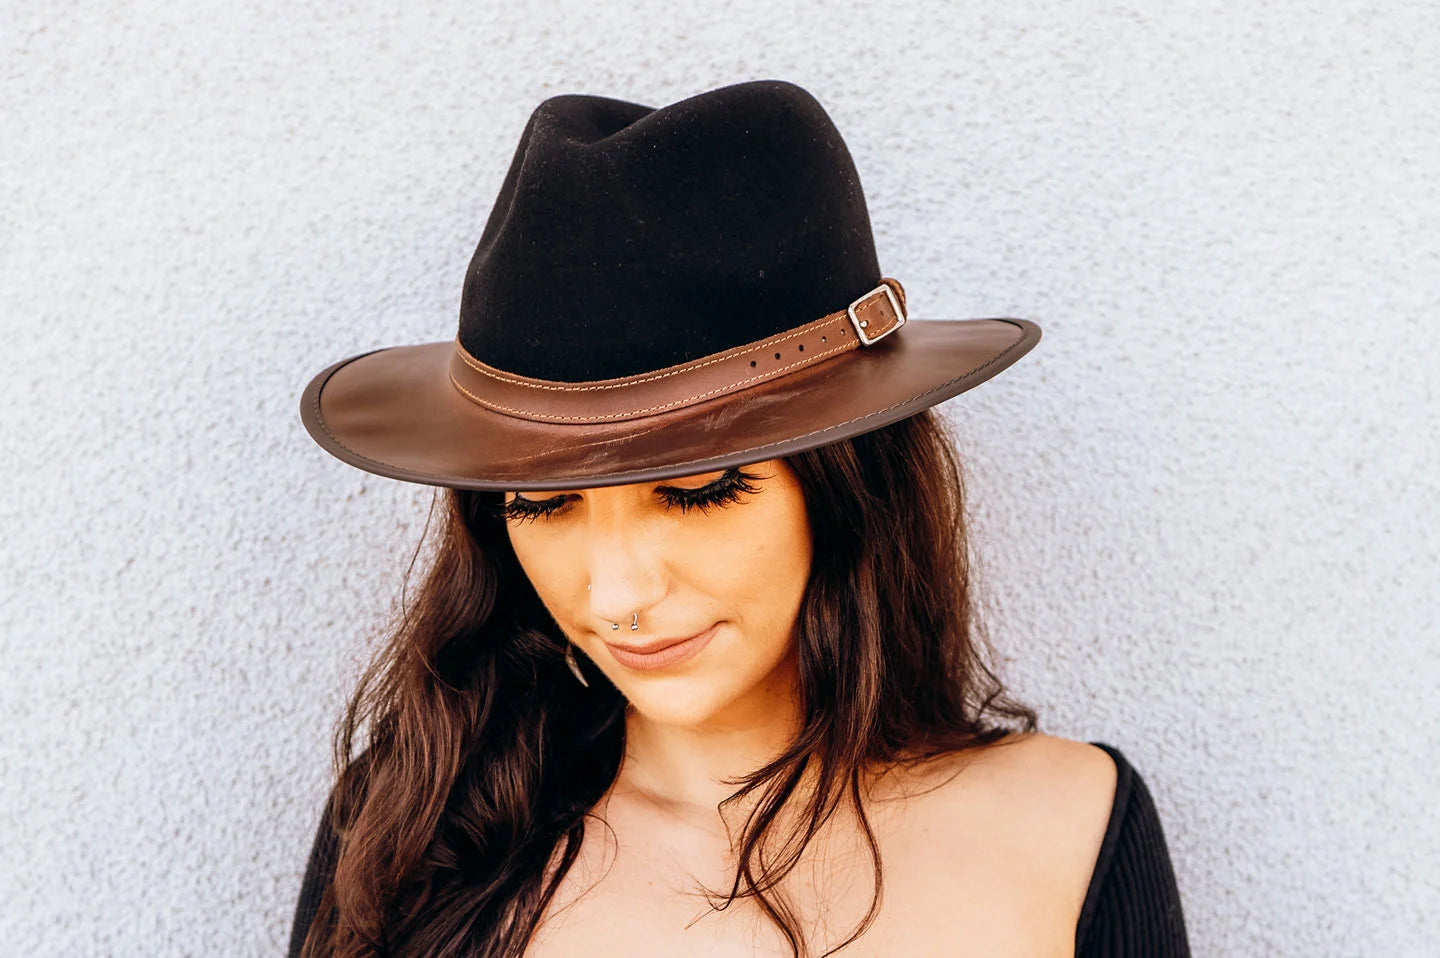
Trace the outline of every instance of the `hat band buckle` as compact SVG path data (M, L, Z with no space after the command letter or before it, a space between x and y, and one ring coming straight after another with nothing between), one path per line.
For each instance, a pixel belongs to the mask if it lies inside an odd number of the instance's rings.
M847 307L847 314L862 345L870 345L892 333L906 322L907 317L890 284L883 283L859 297ZM888 305L889 316L877 316L875 310ZM876 326L880 331L872 335L866 331L871 329L872 322L876 322Z

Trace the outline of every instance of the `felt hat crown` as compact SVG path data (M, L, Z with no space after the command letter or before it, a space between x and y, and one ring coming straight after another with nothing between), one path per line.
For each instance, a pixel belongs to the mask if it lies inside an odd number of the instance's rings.
M852 159L835 125L815 98L792 82L768 80L733 84L657 108L599 96L568 94L543 100L530 117L464 277L455 340L377 350L337 362L315 376L301 396L302 422L321 447L354 466L392 478L461 488L543 490L659 480L775 458L879 428L980 384L1022 357L1039 340L1039 327L1024 319L908 320L902 284L880 274L867 209Z

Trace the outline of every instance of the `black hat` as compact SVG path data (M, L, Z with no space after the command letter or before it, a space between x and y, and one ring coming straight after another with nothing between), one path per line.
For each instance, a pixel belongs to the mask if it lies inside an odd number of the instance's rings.
M455 340L378 349L329 365L302 393L301 418L313 438L331 454L363 470L402 480L461 488L545 490L653 481L764 461L854 436L912 415L986 381L1027 353L1041 337L1035 322L1009 318L908 320L901 283L880 273L861 185L841 135L815 97L793 83L765 79L726 86L658 108L598 96L566 94L540 102L530 117L464 279Z

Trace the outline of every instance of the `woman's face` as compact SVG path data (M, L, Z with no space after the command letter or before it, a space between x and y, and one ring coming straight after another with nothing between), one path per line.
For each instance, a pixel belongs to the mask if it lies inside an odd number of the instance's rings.
M662 481L556 492L506 492L507 526L514 551L540 598L563 631L619 689L635 709L650 721L687 726L745 724L763 716L778 695L791 695L795 623L810 569L812 540L802 493L795 473L782 458L741 467ZM707 632L714 625L711 637L651 654L649 648ZM633 613L638 613L639 630L632 630Z

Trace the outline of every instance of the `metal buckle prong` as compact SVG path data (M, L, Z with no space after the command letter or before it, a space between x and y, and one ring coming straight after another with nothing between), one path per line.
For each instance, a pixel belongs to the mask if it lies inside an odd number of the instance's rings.
M892 333L906 322L906 318L893 289L888 283L883 283L858 298L847 307L847 313L861 343L868 346ZM891 309L897 321L883 332L875 336L869 336L866 331L869 325L868 321L858 319L856 312L857 308L882 292L888 299Z

